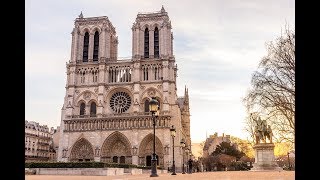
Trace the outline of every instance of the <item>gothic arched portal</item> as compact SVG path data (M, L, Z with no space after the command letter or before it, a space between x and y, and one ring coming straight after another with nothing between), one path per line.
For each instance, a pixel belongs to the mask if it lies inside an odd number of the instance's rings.
M132 164L131 144L130 143L126 136L121 133L117 131L108 136L104 142L102 146L101 157L101 161L106 162L124 163L128 164Z
M139 149L139 165L143 165L147 166L150 164L151 166L151 156L153 153L153 143L154 135L152 134L148 134L148 135L144 137L140 144ZM157 165L162 166L164 166L164 149L162 144L159 138L156 135L155 147L155 151L157 159Z
M70 161L92 161L94 158L94 152L92 146L90 142L84 138L82 138L75 142L72 148L70 156Z

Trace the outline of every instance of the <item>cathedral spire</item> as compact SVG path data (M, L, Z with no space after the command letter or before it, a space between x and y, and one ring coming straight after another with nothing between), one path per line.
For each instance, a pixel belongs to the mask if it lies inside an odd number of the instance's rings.
M188 91L188 87L187 89L185 84L185 90L184 99L184 103L187 104L189 103L189 98Z
M79 16L79 18L83 18L83 17L82 10Z
M187 89L185 84L185 92L184 96L186 96L187 92Z
M162 4L161 13L164 13L165 11L164 7L163 6Z

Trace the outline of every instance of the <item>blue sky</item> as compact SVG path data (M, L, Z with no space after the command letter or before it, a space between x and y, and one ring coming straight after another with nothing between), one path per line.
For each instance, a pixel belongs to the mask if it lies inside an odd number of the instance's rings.
M25 0L25 43L26 49L25 82L25 120L34 121L53 127L59 126L61 119L61 110L65 93L66 75L66 62L70 60L71 48L71 32L74 25L74 21L82 10L84 17L108 16L116 30L119 42L118 57L129 57L132 53L132 35L131 28L138 12L147 12L160 11L162 4L170 17L174 39L174 53L178 67L178 76L177 80L178 96L183 96L185 84L189 89L191 117L191 137L193 142L199 142L205 140L206 136L215 132L228 134L246 139L248 135L244 130L244 119L246 114L242 99L250 85L251 75L256 69L261 58L266 55L265 43L273 40L280 36L286 24L293 30L295 26L295 0L200 0L133 0L70 0L66 1L60 0L49 1L37 0Z

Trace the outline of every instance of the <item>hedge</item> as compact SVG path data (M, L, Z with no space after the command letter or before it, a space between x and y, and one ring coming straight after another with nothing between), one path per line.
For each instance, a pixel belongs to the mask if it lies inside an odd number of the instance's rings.
M105 167L105 163L99 162L25 162L25 168L103 168Z

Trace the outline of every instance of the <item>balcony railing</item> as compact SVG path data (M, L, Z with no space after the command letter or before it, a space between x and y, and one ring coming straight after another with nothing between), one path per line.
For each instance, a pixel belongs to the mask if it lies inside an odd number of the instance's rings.
M105 117L91 118L73 118L64 120L64 131L84 131L107 130L115 130L124 129L122 130L131 129L148 129L153 128L153 121L150 114L142 113L138 113L126 114L122 113L119 117L119 114L105 115ZM156 128L170 128L171 115L167 114L169 112L162 112L156 119Z
M104 114L86 115L76 115L66 116L67 119L95 119L100 118L117 117L129 117L146 116L151 116L151 113L149 112L136 112L134 113L112 113ZM161 111L159 114L159 116L165 116L170 115L170 112L168 111Z
M49 143L45 142L37 142L37 144L42 145L49 145Z

